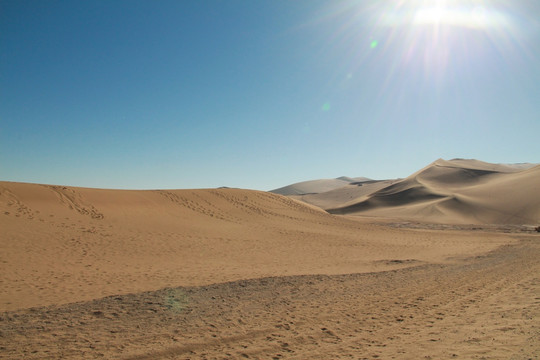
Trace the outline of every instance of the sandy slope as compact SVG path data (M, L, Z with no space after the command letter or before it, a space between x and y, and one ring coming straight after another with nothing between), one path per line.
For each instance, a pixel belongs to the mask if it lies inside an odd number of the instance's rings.
M354 183L370 181L370 179L363 177L352 178L346 177L341 177L334 179L322 179L306 181L296 183L276 189L269 191L272 193L289 196L289 195L293 195L316 194L333 190Z
M337 214L355 214L412 219L449 223L508 224L527 224L532 225L540 222L540 165L529 167L525 165L516 166L484 163L476 160L465 160L461 159L449 161L440 159L404 179L353 199L332 208L325 207L329 212ZM331 194L319 194L319 199L331 198Z
M359 183L349 184L333 190L323 192L300 195L287 195L294 199L300 200L306 203L314 205L322 209L332 209L342 207L346 204L355 203L358 199L362 199L379 190L385 188L394 183L398 182L400 180L372 180Z
M525 235L523 227L503 228L523 234L506 234L493 227L441 227L418 223L377 221L330 215L313 206L270 193L233 189L134 191L105 190L0 182L0 358L11 359L233 359L240 358L271 359L408 358L464 358L523 359L540 357L538 317L540 313L539 244L536 234ZM500 177L502 187L517 179ZM519 175L528 180L528 171Z
M0 293L0 308L5 310L94 299L103 296L159 289L168 286L204 285L234 280L274 276L310 274L339 274L376 271L424 263L443 262L448 258L465 253L480 253L512 240L501 236L476 235L474 239L450 232L437 235L435 239L428 233L397 229L382 230L377 226L327 214L318 209L285 197L263 192L229 189L150 191L104 190L2 182L0 186L0 270L3 275Z

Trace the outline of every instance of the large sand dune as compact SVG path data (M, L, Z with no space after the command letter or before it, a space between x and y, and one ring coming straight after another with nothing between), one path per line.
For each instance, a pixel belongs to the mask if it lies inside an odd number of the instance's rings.
M334 214L342 214L387 217L447 223L478 224L533 224L540 223L540 165L522 164L510 165L485 163L477 160L456 159L449 161L440 159L406 178L399 180L376 181L344 186L327 192L293 197L318 206Z
M135 359L334 358L440 358L459 357L528 358L540 356L537 319L540 315L538 299L539 246L529 228L510 228L520 234L506 234L493 227L448 227L439 231L432 225L412 224L331 215L312 205L271 193L236 189L134 191L89 189L61 186L0 182L0 357L8 359L76 359L85 358ZM452 187L472 198L490 190L488 186L499 189L528 183L535 192L538 167L523 171L487 173L476 180L452 182ZM437 174L428 168L403 182L387 184L396 192L423 188L436 193ZM453 177L468 177L458 172Z

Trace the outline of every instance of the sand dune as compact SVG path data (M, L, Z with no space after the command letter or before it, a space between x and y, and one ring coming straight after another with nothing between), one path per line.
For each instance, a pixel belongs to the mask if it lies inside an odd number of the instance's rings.
M7 359L183 359L288 358L292 359L389 358L512 358L534 358L540 356L538 317L538 278L540 249L536 235L526 227L447 226L360 217L334 216L312 205L271 193L234 189L130 191L90 189L61 186L0 182L0 357ZM472 169L489 173L469 179L470 172L462 174L459 166L452 180L445 176L443 189L457 189L468 202L478 201L499 188L523 187L523 194L536 192L538 168L501 173L491 169ZM372 182L356 186L393 198L388 203L403 201L398 195L412 188L414 200L423 195L428 200L405 206L423 206L438 189L440 173L429 167L413 177L388 184ZM505 199L482 200L483 205L498 206L501 201L512 202L514 194ZM336 189L336 201L347 197Z
M377 183L385 186L362 192L361 188L356 190L352 187L339 189L311 197L298 198L319 206L333 214L350 214L411 219L447 223L516 224L526 224L531 225L540 222L540 167L523 164L517 166L485 163L475 160L464 160L460 159L448 161L440 159L404 179L389 184ZM350 198L337 206L335 193L351 193ZM337 200L346 200L342 197Z
M158 289L168 286L189 286L268 276L315 274L337 274L376 271L428 262L444 262L447 258L464 253L483 252L508 241L498 237L479 237L473 242L461 235L442 234L440 244L434 248L429 234L389 229L382 232L377 226L330 215L315 207L282 196L264 192L233 189L133 191L125 190L107 190L2 182L0 186L0 215L1 240L0 263L3 283L0 295L0 307L4 310L93 299L97 297Z
M373 193L378 190L385 188L392 184L397 182L399 180L371 180L358 183L352 183L333 190L317 193L313 193L301 195L287 195L290 197L316 206L322 209L331 209L344 206L344 204L353 203Z
M283 195L294 195L315 194L329 191L343 187L352 183L356 183L370 181L370 179L363 177L351 178L343 176L335 179L325 179L313 180L296 183L269 191L272 193Z

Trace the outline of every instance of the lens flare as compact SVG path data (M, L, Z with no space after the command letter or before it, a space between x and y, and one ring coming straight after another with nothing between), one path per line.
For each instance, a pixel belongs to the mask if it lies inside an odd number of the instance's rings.
M380 113L403 111L415 107L410 101L414 94L422 94L417 101L421 103L425 97L432 97L441 102L449 96L456 101L457 106L466 102L460 100L461 94L466 94L478 85L475 79L489 79L488 73L496 74L502 65L515 67L535 60L534 47L530 46L540 27L540 23L529 10L530 6L516 5L512 1L499 0L345 0L338 2L329 2L310 24L319 28L320 24L327 25L323 45L320 49L320 58L334 66L331 76L324 91L324 96L333 91L332 95L347 96L354 90L359 92L359 103L369 98L380 99L390 99L388 105L379 109ZM330 111L330 104L321 104L321 111ZM436 111L436 101L429 104ZM346 74L355 74L354 78Z

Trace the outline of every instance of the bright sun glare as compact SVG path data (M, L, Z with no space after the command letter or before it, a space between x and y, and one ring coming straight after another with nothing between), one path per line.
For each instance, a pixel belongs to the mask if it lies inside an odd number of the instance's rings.
M413 20L413 24L418 25L448 25L479 28L486 26L488 18L485 8L478 6L471 9L450 8L445 6L437 6L433 7L421 8L417 10Z
M392 26L401 25L431 25L436 26L445 25L472 28L484 29L506 25L506 19L502 14L490 8L488 2L468 1L463 0L461 1L400 1L383 13L382 25Z
M381 93L393 99L404 97L409 90L407 79L417 78L417 86L438 90L455 80L455 74L466 74L491 61L485 56L495 49L499 56L509 63L514 61L516 53L513 49L525 47L520 43L520 24L506 5L497 0L351 0L342 2L332 2L333 8L326 11L324 16L333 20L340 19L340 25L332 36L336 47L342 44L357 44L359 51L352 54L352 63L343 71L350 75L362 70L370 60L385 61L384 73L380 73ZM469 88L475 84L466 84Z

